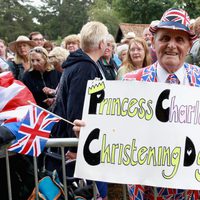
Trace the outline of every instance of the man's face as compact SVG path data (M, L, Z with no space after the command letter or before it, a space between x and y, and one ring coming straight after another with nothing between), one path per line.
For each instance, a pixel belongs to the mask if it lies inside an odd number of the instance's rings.
M193 41L189 40L189 36L186 32L178 30L164 29L158 29L152 42L156 52L157 58L159 63L164 69L170 73L172 73L178 70L183 64L185 60L185 58L190 48L191 48L192 42Z
M147 43L148 46L151 46L151 41L152 35L148 28L146 28L143 33L143 37Z
M44 41L45 43L44 38L41 34L34 34L36 35L32 35L32 39L36 44L38 46L42 46L43 48L44 44Z

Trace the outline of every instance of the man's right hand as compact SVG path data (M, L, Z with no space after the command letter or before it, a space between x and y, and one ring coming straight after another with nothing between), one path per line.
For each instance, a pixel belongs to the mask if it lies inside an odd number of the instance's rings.
M80 120L76 119L76 121L75 119L73 123L76 125L73 127L74 134L75 132L76 137L79 137L81 127L85 127L86 124L85 123L83 120Z

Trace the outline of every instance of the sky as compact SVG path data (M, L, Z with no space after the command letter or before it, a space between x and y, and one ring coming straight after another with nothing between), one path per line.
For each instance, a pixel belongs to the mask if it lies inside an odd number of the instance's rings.
M30 0L33 2L31 3L32 5L37 7L42 5L43 3L42 4L41 0ZM26 2L26 1L25 0L25 2Z
M34 5L42 5L42 4L41 0L32 0Z

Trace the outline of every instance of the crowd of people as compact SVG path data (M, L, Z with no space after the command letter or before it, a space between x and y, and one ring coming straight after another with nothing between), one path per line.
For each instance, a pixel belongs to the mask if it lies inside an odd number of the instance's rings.
M191 80L199 81L200 69L196 65L200 63L200 53L199 30L200 18L195 19L194 24L190 24L190 20L188 15L184 10L174 8L166 11L161 19L151 23L149 27L144 29L143 34L136 36L133 31L124 36L119 44L116 44L114 37L108 32L107 27L100 22L93 21L85 24L79 33L66 36L60 46L57 46L51 42L46 40L40 32L32 32L28 36L22 35L18 36L16 41L10 42L7 47L4 40L0 39L0 72L10 70L16 79L22 81L29 89L32 93L38 105L53 112L57 115L75 123L75 127L61 120L53 128L51 136L61 138L78 136L81 127L86 124L81 120L87 81L97 78L108 80L134 80L156 82L167 82L169 74L174 74L180 84L188 85L192 85ZM162 188L156 188L158 196L155 199L183 199L188 196L192 199L199 199L199 195L198 191L184 190L171 190L160 192ZM155 188L148 186L141 186L143 189L139 196L135 192L137 185L128 185L130 200L139 199L152 199ZM101 182L97 182L100 194L103 200L107 200L108 190L107 183ZM76 148L68 148L66 151L66 159L72 159L76 158ZM196 73L190 76L189 71L194 71L195 69ZM143 76L148 70L149 78ZM183 19L177 13L180 13L187 18ZM188 65L186 61L190 63L195 65ZM194 85L199 87L199 82ZM28 197L22 195L25 200ZM19 199L19 196L12 198Z

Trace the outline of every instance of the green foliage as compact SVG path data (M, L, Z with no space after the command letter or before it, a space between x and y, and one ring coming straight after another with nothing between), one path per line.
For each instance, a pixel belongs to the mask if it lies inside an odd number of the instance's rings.
M61 41L61 39L70 34L79 33L83 25L88 21L95 20L103 22L108 28L110 33L115 36L120 22L135 23L149 23L153 20L160 19L164 11L171 7L177 7L184 8L189 14L191 18L198 18L200 11L200 0L164 0L160 1L154 0L40 0L44 3L42 7L36 7L29 3L35 0L0 0L1 9L0 12L0 37L8 42L15 40L20 35L27 35L33 31L39 31L44 34L47 39Z
M25 6L21 4L17 1L3 1L1 0L0 2L1 6L0 15L0 25L1 23L0 30L0 38L5 39L3 40L10 41L15 40L17 36L22 35L27 35L32 27L34 27L34 25L31 14L31 9L35 10L34 9L34 8L30 6L25 7Z
M90 5L92 1L88 0L62 0L64 1L50 0L51 1L46 0L46 4L41 10L41 14L38 18L39 21L41 25L41 29L43 33L49 37L51 39L55 39L59 36L63 38L64 37L70 34L74 34L79 33L82 26L86 23L88 19L87 12L88 5Z
M187 0L183 6L183 8L189 13L191 20L192 18L194 19L198 17L199 15L200 17L200 0Z
M160 19L164 11L173 6L173 1L169 1L165 0L161 1L151 0L128 0L130 1L122 0L116 0L114 4L115 9L123 20L123 22L132 23L138 24L136 23L147 24L151 22L151 21Z
M112 1L100 0L96 0L94 4L90 6L90 8L88 12L89 18L91 20L99 21L105 24L108 28L108 29L111 34L115 35L119 24L119 20L117 15L113 8L112 7Z
M114 0L114 8L118 13L123 22L132 23L143 23L147 24L154 20L159 20L164 12L168 9L172 7L176 7L185 9L189 14L191 18L196 18L199 16L200 10L200 0L170 0L164 0L160 1L154 0L128 0L130 1L124 0Z

